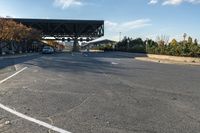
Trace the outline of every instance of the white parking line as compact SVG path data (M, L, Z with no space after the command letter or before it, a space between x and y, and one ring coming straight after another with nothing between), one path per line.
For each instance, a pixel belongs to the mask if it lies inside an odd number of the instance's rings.
M4 82L13 77L20 73L26 69L28 68L26 67L24 67L24 68L20 70L12 75L0 81L0 84L4 83Z
M17 116L24 119L37 124L41 126L45 127L53 131L55 131L61 133L72 133L70 132L69 132L63 129L56 127L44 122L28 116L14 110L0 103L0 108ZM10 76L0 81L0 84L4 83L4 82L20 73L26 69L28 68L26 67L24 68Z
M18 112L9 108L5 106L0 103L0 108L1 108L7 111L8 112L9 112L19 117L29 121L37 124L41 126L43 126L51 130L61 133L71 133L63 129L56 127L44 122L28 116Z
M118 65L120 63L112 62L110 63L113 65Z

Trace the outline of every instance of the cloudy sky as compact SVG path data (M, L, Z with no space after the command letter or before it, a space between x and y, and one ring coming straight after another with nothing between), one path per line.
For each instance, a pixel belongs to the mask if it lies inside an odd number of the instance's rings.
M0 16L7 16L25 18L44 18L61 19L96 19L105 20L105 38L110 38L115 40L119 40L119 33L121 32L122 36L138 37L155 39L159 35L166 35L172 38L177 38L179 41L182 37L183 33L187 33L187 34L200 40L200 0L0 0Z

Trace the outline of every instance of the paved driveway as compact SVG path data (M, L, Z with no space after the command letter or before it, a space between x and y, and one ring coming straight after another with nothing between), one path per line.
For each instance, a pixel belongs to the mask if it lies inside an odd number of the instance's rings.
M200 129L200 67L197 66L160 64L151 62L145 62L134 60L134 54L115 52L110 52L106 53L77 53L73 54L65 53L53 55L33 55L33 56L0 60L1 64L0 77L0 81L27 66L25 70L9 79L0 85L0 103L25 115L47 123L73 133L199 133ZM12 114L0 108L0 132L7 133L43 133L47 132L52 133L55 131L36 124Z

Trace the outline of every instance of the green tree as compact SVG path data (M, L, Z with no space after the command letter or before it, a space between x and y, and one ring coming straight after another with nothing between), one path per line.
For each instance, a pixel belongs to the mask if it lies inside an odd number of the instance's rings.
M174 39L169 43L174 46L178 45L178 43L176 39Z
M189 44L193 44L193 40L192 37L189 36L188 38L188 42Z
M196 38L194 41L194 45L198 45L198 40Z

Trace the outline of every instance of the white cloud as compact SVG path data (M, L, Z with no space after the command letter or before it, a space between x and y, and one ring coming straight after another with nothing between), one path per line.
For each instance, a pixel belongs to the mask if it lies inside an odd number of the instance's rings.
M121 23L114 22L110 21L105 21L105 37L103 38L109 38L116 41L119 41L119 34L121 31L121 38L122 40L123 36L133 36L130 34L134 33L131 31L149 26L153 25L151 24L151 20L149 19L137 19L139 20L134 20Z
M105 25L108 27L114 27L118 25L117 23L109 21L105 21Z
M167 0L163 2L162 5L178 5L182 3L184 1L182 0Z
M109 21L105 21L105 25L106 29L110 31L121 32L126 32L136 29L146 27L146 26L150 26L151 24L150 22L152 21L149 19L137 19L139 20L127 21L129 22L118 23Z
M179 5L184 2L195 4L196 4L200 3L200 0L149 0L149 3L147 4L156 4L160 2L163 4L161 5Z
M158 0L150 0L148 4L157 4L158 2Z
M62 8L63 9L69 8L71 6L79 6L83 5L83 4L82 0L54 0L54 5Z

